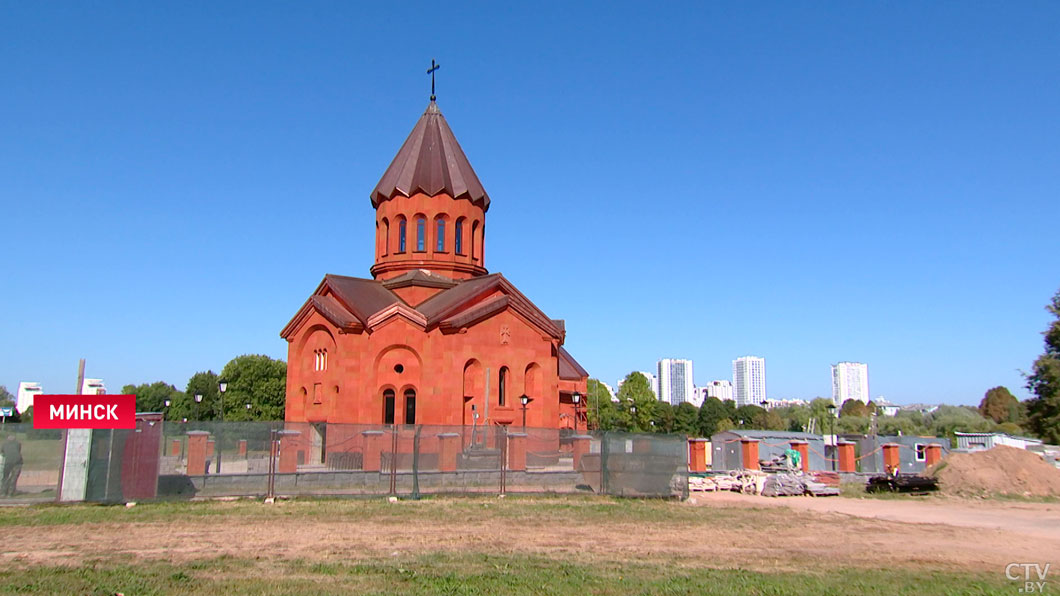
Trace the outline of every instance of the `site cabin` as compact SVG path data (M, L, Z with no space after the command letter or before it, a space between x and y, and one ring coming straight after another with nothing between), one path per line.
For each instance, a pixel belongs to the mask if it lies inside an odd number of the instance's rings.
M585 394L588 374L564 348L565 322L547 316L500 273L490 274L485 267L485 216L491 201L433 99L370 196L376 212L374 261L369 279L328 274L280 333L289 342L285 418L290 429L297 423L319 435L325 424L397 425L524 425L538 428L585 430L587 412L574 406L573 394ZM525 395L528 401L525 412L520 398Z

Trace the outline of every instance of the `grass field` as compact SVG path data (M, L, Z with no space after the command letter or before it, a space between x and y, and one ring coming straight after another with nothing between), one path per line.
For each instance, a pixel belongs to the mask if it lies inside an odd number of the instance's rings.
M785 508L706 507L674 502L569 497L565 498L445 498L389 503L383 500L304 500L265 505L255 501L141 504L131 508L111 506L38 506L0 509L0 531L5 537L0 568L0 593L79 594L570 594L1013 594L1016 589L995 566L927 557L928 550L902 558L868 556L855 549L835 549L836 536L865 537L867 529L900 530L899 524L800 516L797 520Z

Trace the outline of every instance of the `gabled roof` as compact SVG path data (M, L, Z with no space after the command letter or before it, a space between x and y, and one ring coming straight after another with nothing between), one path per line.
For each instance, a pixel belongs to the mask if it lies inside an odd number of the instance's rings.
M394 316L401 316L426 330L438 327L447 333L459 331L510 307L549 337L562 342L564 338L563 324L549 318L499 273L460 281L438 276L413 272L386 282L328 274L311 297L280 333L285 339L312 310L316 310L341 330L358 332L363 328L372 330ZM444 288L416 307L410 306L387 287L421 286ZM572 373L585 373L567 353Z
M372 205L377 208L380 203L400 194L407 197L419 192L432 196L445 192L455 199L465 198L487 210L489 206L489 198L463 151L435 102L432 100L371 194Z
M560 379L569 380L579 380L589 377L588 373L561 345L558 349L558 374Z
M325 287L330 288L340 302L363 324L367 326L368 319L374 314L395 303L404 303L401 298L386 288L380 283L374 280L327 274L315 294L320 294Z

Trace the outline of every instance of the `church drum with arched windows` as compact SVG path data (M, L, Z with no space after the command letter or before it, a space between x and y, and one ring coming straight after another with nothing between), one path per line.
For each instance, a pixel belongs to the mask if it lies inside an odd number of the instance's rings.
M471 425L474 411L480 413L479 425L522 425L521 395L527 395L526 424L531 427L585 429L585 413L574 408L570 395L585 392L588 374L563 347L565 332L564 321L549 318L507 279L484 268L485 216L491 202L435 102L431 102L371 195L376 227L375 257L370 279L328 274L281 332L289 347L285 418L288 422L325 423Z

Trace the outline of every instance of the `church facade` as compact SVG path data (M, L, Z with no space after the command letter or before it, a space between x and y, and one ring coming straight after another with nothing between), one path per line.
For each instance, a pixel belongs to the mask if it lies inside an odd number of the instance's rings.
M489 273L485 266L485 231L489 197L433 99L370 196L376 212L374 262L368 279L328 274L280 333L289 344L285 420L291 423L412 424L449 425L523 425L531 427L585 429L585 409L576 407L575 394L585 395L588 374L564 348L564 321L550 318L500 273Z

